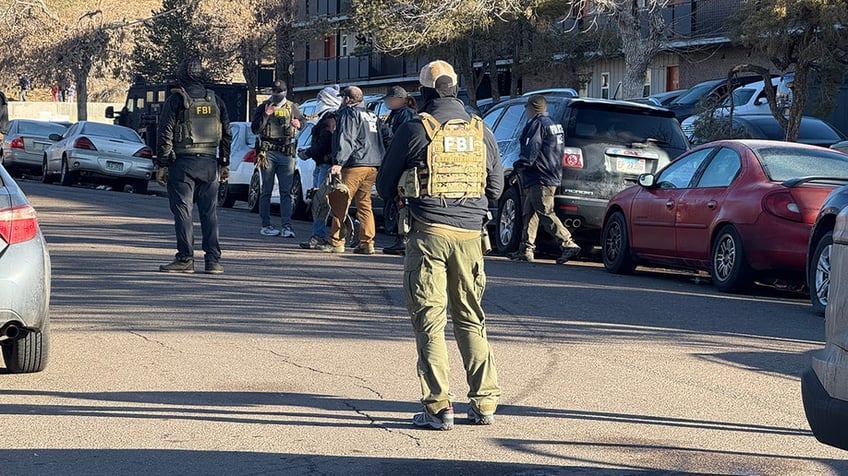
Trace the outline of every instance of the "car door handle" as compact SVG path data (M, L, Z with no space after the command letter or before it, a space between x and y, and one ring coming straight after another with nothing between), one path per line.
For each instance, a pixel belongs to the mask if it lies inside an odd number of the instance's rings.
M672 200L668 200L666 203L666 207L669 208L669 209L674 207L675 202Z
M707 202L707 207L710 209L715 209L717 206L717 202L714 200L710 200L712 201Z

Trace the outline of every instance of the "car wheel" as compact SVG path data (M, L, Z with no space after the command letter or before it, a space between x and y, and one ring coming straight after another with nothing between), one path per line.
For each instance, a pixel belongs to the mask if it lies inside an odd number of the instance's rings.
M43 161L42 170L42 182L46 184L50 184L55 182L56 177L48 172L48 164L46 156Z
M218 206L224 208L232 208L236 201L236 196L230 189L228 182L224 182L219 185L218 198Z
M66 158L63 158L62 163L62 167L61 171L60 180L61 185L66 186L71 186L75 184L77 180L76 173L70 171Z
M304 196L302 184L298 173L294 173L291 191L291 195L293 203L292 206L292 218L298 220L311 220L311 217L309 213L309 206L306 202Z
M828 232L819 240L814 252L810 261L810 268L808 272L811 302L814 312L820 315L824 315L828 303L828 299L830 282L831 264L830 259L833 241L833 232Z
M630 274L636 269L636 262L632 256L629 243L629 238L625 216L620 212L615 212L610 216L605 225L602 234L602 259L606 270L615 274Z
M247 202L248 208L251 213L258 213L259 207L259 198L261 191L261 181L260 176L258 171L255 171L252 177L249 185Z
M720 230L715 239L712 248L711 275L714 286L722 292L736 292L743 291L749 287L752 282L749 268L741 239L733 226L727 225Z
M499 253L506 253L514 251L518 248L521 238L523 224L522 219L520 192L517 187L510 187L504 194L499 203L498 212L496 242L496 248Z
M2 350L3 356L7 370L12 373L29 373L38 372L44 369L47 363L48 351L48 331L49 327L45 326L40 332L26 332L25 336L16 340L2 344Z

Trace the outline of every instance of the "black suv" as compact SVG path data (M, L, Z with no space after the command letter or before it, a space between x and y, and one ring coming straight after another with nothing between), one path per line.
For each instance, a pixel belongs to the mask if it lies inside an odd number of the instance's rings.
M548 111L552 119L562 124L565 132L562 184L557 191L555 205L557 214L584 250L588 251L598 243L605 209L608 201L613 195L630 185L641 173L654 173L689 148L689 144L673 113L665 109L630 102L554 96L547 96ZM501 254L517 249L521 239L522 225L522 187L512 170L513 163L518 160L520 148L518 139L527 120L524 113L527 95L494 105L482 118L492 129L499 146L508 184L496 206L496 247Z

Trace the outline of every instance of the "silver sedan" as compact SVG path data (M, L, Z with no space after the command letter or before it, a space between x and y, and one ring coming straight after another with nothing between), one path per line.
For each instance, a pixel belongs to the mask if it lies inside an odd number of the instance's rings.
M18 186L4 168L0 165L0 344L7 371L14 373L37 372L43 370L47 362L49 327L49 303L51 287L51 273L50 260L46 244L39 227L35 212Z
M154 171L153 153L134 130L122 126L83 121L73 125L62 135L51 135L49 139L54 142L45 151L43 159L43 182L50 183L59 179L63 185L69 186L74 184L83 177L101 182L105 181L120 189L125 185L131 185L136 193L145 193Z
M44 150L51 142L47 141L51 134L63 134L68 126L59 123L24 119L17 119L9 122L8 128L4 135L0 149L0 158L7 170L21 170L42 172Z

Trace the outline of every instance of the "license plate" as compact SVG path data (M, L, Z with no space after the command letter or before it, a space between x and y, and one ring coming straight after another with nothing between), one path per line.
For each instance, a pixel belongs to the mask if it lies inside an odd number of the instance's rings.
M46 146L42 143L34 142L32 145L32 150L40 152L45 150Z
M108 170L117 171L122 171L123 169L123 163L119 162L107 161L106 163L106 167Z
M617 157L616 160L616 170L621 173L636 174L642 174L646 172L646 160L644 159L627 158Z

